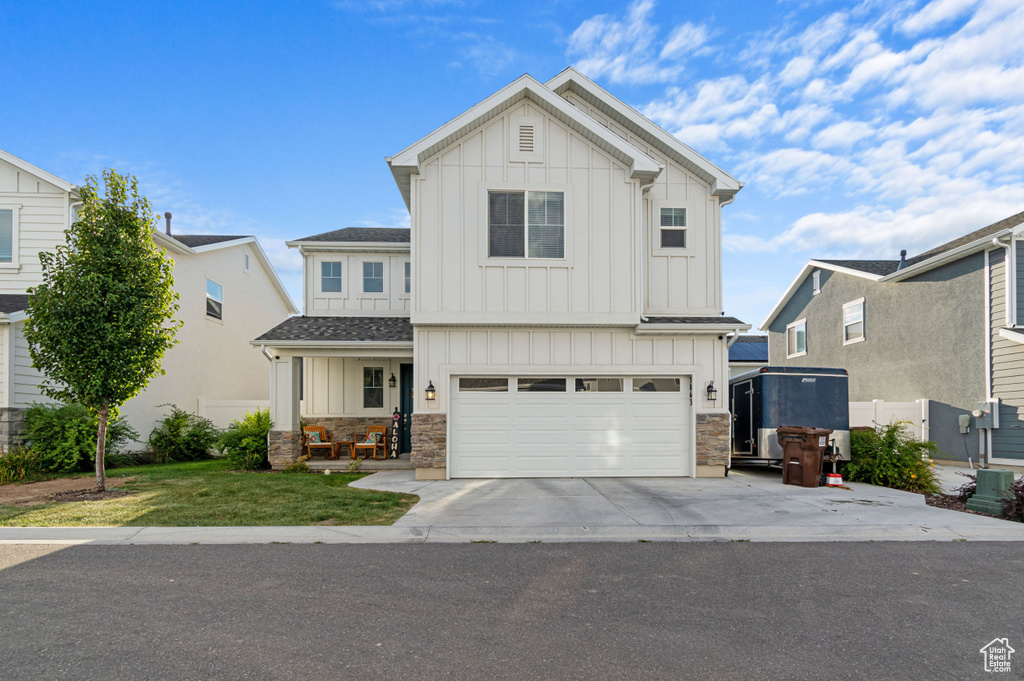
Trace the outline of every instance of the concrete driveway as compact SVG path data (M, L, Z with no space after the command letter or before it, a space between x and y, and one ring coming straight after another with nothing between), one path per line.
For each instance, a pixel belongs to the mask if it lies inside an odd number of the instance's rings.
M926 506L923 496L855 482L843 488L804 488L782 484L779 469L733 469L725 479L653 478L599 478L415 481L408 471L381 472L352 485L371 489L415 493L422 500L394 526L426 532L432 540L485 539L510 541L635 540L719 539L765 541L892 540L1024 540L1024 524Z

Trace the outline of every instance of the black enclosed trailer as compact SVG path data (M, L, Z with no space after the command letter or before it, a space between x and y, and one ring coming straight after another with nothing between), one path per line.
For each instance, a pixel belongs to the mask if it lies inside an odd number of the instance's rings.
M769 461L782 459L783 453L775 431L782 426L791 426L830 429L835 445L843 460L850 459L848 372L844 369L785 367L768 366L731 378L729 386L729 401L732 418L732 455L734 463L749 460Z

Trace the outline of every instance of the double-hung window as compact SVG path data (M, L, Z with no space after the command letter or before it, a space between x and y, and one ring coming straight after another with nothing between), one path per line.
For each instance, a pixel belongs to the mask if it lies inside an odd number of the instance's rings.
M844 345L866 340L865 339L864 316L864 299L862 298L843 305L843 341Z
M489 210L488 230L489 257L502 258L518 258L559 259L564 258L565 199L563 192L540 191L490 192L488 196Z
M9 264L14 262L14 209L0 209L0 263L4 263Z
M661 207L660 212L660 248L686 248L686 208Z
M807 354L806 338L806 319L802 319L787 326L786 334L787 346L787 358L801 356Z
M382 293L384 290L383 262L363 262L363 291L367 293Z
M363 371L364 375L363 382L363 405L365 409L375 409L384 407L384 390L383 367L364 367Z
M325 293L338 293L342 292L342 262L331 262L325 261L321 263L321 291Z
M221 320L223 313L223 286L211 280L207 279L206 284L206 315L214 319Z

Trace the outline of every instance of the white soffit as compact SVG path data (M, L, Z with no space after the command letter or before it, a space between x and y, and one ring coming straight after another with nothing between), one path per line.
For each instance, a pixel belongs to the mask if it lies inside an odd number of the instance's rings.
M532 77L526 74L394 156L386 159L407 206L411 204L410 187L410 176L420 171L419 163L501 114L522 100L527 99L629 167L632 177L652 180L662 171L656 160L556 94Z

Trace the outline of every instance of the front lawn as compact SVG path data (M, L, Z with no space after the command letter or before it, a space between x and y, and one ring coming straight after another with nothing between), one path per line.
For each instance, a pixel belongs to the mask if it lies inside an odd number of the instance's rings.
M0 505L0 526L287 526L325 524L338 525L391 525L419 499L414 495L372 491L349 488L347 484L363 476L358 474L253 473L234 470L226 460L207 461L149 466L111 470L107 479L108 490L118 487L135 492L123 497L83 502L52 502L40 505L15 507Z

